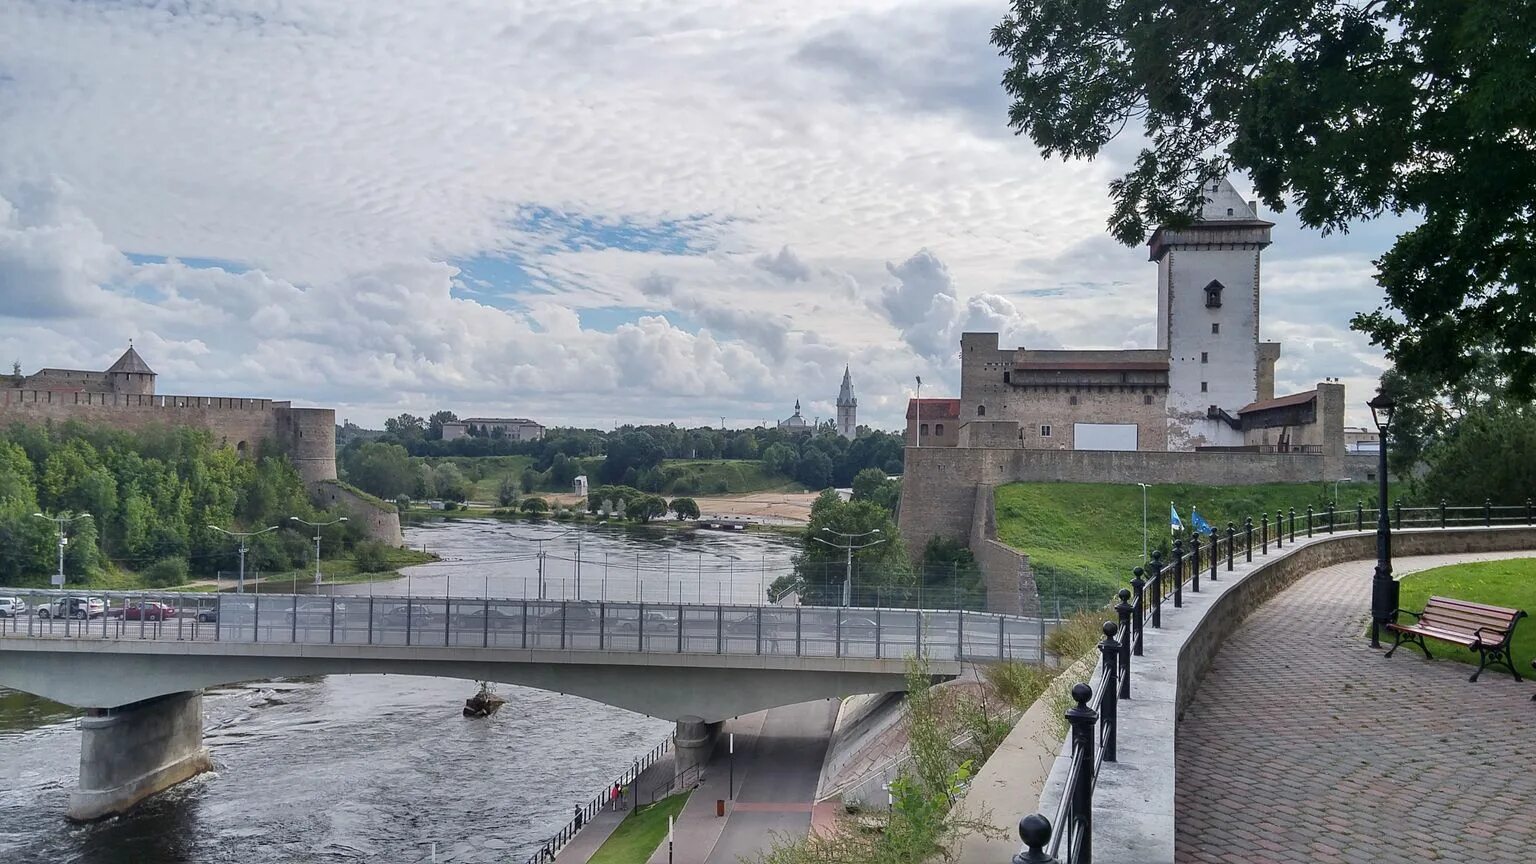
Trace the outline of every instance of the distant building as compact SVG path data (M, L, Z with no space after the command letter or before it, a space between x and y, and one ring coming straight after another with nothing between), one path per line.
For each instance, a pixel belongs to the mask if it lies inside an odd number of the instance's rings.
M6 376L15 389L64 393L112 393L128 395L154 396L156 375L129 342L128 350L106 371L96 371L50 368L43 368L30 376Z
M468 437L498 438L515 441L534 441L543 439L545 427L537 422L523 418L492 418L475 417L442 423L442 440L450 441Z
M1362 427L1346 427L1344 429L1345 452L1354 453L1377 453L1380 448L1380 436L1378 432L1368 430Z
M952 447L956 445L960 424L961 400L952 398L937 398L935 399L909 400L907 412L906 441L909 446L929 446Z
M794 413L788 418L776 424L777 428L784 431L794 433L810 433L814 426L802 416L800 403L797 398L794 408Z
M837 430L842 437L851 440L857 436L857 400L854 395L849 368L845 364L845 370L836 404L837 410Z

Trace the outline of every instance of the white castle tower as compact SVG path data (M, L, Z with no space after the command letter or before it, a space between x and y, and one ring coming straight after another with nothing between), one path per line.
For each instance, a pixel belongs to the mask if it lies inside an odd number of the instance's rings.
M837 410L837 430L842 437L851 440L857 436L857 401L854 395L849 368L845 364L845 370L836 404Z
M1200 445L1241 445L1244 437L1235 420L1237 411L1253 402L1273 397L1273 369L1280 350L1277 343L1260 343L1260 253L1270 242L1272 223L1258 218L1253 204L1247 203L1225 179L1208 183L1200 218L1184 229L1159 228L1150 241L1150 257L1158 266L1157 348L1169 351L1168 450L1191 450Z

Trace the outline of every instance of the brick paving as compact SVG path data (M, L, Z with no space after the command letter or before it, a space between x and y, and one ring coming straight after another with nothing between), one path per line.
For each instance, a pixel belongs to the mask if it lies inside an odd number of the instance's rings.
M1466 681L1473 667L1447 660L1426 661L1416 649L1405 647L1386 660L1361 636L1367 621L1372 562L1355 561L1310 573L1263 606L1227 641L1178 726L1176 736L1176 861L1180 864L1374 864L1391 861L1532 862L1536 857L1536 712L1531 681L1516 683L1507 672L1486 671L1476 684ZM1398 574L1471 560L1530 557L1530 553L1411 557L1394 562Z

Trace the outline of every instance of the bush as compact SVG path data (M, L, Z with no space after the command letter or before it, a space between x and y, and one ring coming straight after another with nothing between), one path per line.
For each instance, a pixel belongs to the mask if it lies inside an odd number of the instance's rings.
M514 507L518 498L518 486L508 474L502 478L498 486L497 495L497 502L502 508Z
M187 561L183 558L165 558L154 563L144 572L143 577L145 584L151 587L172 587L184 585L188 580L188 570Z
M680 497L672 500L670 507L676 514L676 518L680 521L687 519L698 519L700 515L700 510L694 499L686 497Z
M532 514L540 514L547 513L550 509L549 504L543 498L537 497L529 497L520 502L519 508L523 513Z
M357 573L371 573L386 572L391 570L390 560L388 548L383 542L371 540L359 543L354 547L353 555Z
M1056 628L1046 635L1044 642L1045 650L1069 663L1095 649L1103 637L1102 625L1115 614L1110 610L1089 610L1079 612L1060 622Z
M1053 671L1042 666L1014 661L982 665L982 673L988 684L996 695L1016 710L1023 711L1033 704L1050 683L1054 675Z

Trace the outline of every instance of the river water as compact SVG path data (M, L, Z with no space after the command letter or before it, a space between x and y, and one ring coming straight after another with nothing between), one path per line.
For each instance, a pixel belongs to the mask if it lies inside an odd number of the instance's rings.
M489 720L466 720L459 709L475 686L466 680L401 676L332 676L242 684L211 690L204 695L205 739L218 770L163 794L124 817L78 826L62 818L78 770L79 738L72 709L0 688L0 862L67 862L71 864L265 864L269 862L429 862L435 841L440 862L522 862L571 812L667 735L672 724L574 697L510 686L498 688L510 703ZM537 596L538 546L543 546L547 597L576 596L575 547L581 539L583 598L631 599L638 571L642 597L711 601L757 596L759 580L785 568L793 548L777 538L752 535L631 532L590 526L552 540L547 526L468 520L407 527L407 541L443 555L445 562L411 569L411 577L372 590L458 595ZM344 586L347 591L367 593L369 586ZM609 557L606 583L602 575L602 556Z

